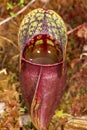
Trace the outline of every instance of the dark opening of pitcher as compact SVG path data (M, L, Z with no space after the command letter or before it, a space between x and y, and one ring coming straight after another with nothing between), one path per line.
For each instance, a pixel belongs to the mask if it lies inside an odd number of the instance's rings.
M31 40L30 40L24 50L23 56L25 59L30 61L34 63L43 64L52 64L60 62L63 60L63 53L61 48L60 45L59 46L57 42L56 44L55 38L54 40L51 36L43 34L42 35L40 34L41 35L37 35Z

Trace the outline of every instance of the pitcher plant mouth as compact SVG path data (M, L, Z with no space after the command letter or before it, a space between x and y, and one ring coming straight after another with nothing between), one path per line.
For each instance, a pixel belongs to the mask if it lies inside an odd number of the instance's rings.
M51 66L61 64L59 63L63 62L63 51L61 46L57 43L56 39L55 39L51 36L47 34L41 35L42 34L37 34L39 35L34 36L31 40L27 42L25 47L24 48L22 55L22 60L26 60L25 61L30 63L31 64L42 66Z

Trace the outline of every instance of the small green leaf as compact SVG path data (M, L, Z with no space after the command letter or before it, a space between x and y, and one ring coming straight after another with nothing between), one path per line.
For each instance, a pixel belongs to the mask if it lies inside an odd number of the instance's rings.
M24 107L20 108L20 112L25 112L27 109L25 105Z
M65 92L63 96L65 98L67 98L68 94Z
M54 118L66 116L70 116L70 114L64 113L63 110L60 110L55 112Z
M33 126L32 122L28 121L26 126L31 129L33 128Z
M20 3L19 1L18 6L23 6L24 2L24 0L20 0Z
M14 12L10 12L10 14L13 18L14 17L16 16Z
M7 10L12 9L13 9L13 5L9 3L7 3Z

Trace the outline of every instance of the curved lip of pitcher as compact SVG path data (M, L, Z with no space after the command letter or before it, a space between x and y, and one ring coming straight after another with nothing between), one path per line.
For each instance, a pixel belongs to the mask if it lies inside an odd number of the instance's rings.
M57 63L58 62L51 64L42 64L29 61L22 57L21 60L22 60L32 65L38 66L49 67L56 66L61 64L65 62L63 60Z

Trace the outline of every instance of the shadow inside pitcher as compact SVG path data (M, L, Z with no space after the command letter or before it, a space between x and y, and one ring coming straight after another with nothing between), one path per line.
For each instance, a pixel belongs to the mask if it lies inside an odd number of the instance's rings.
M23 53L22 58L28 61L29 62L34 63L38 65L43 65L41 66L46 65L50 65L57 64L61 62L62 62L63 58L63 54L62 47L57 43L55 39L51 38L53 37L46 34L43 35L39 34L41 35L37 35L28 42L25 47Z

